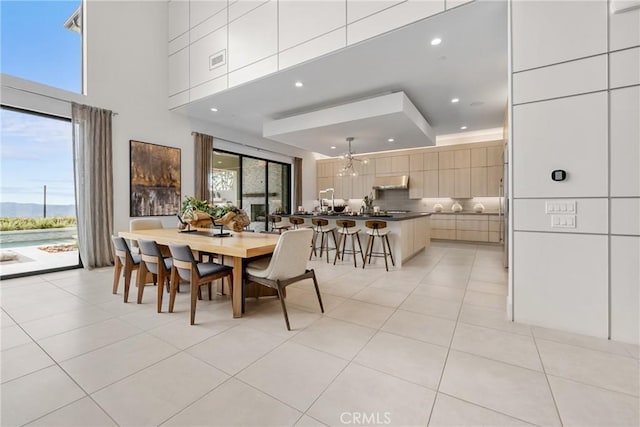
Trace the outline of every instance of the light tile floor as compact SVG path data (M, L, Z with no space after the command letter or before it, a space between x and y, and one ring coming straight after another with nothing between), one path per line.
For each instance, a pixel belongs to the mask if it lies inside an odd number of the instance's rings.
M336 266L318 260L309 263L317 271L326 311L322 316L310 281L289 286L287 300L293 331L286 331L279 302L272 298L248 299L246 317L232 320L228 296L199 301L195 327L188 324L188 293L179 293L174 314L163 313L155 314L155 292L148 288L142 305L122 303L122 294L111 295L112 269L76 270L0 282L1 322L1 425L84 426L211 425L268 426L355 425L372 424L413 426L496 425L639 426L639 347L505 321L507 280L499 247L438 242L396 271L385 272L382 264L356 270L348 259Z

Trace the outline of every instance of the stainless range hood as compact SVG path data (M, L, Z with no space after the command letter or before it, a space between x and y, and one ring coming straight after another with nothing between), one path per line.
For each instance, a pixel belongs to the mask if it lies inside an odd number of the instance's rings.
M375 177L372 189L377 190L389 190L404 189L408 189L409 177L406 175L402 175L398 176L379 176Z

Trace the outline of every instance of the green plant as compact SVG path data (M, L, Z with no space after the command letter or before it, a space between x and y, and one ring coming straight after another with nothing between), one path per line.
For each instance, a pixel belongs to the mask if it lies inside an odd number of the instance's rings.
M220 218L229 212L239 213L241 210L234 206L229 204L222 206L217 206L209 204L206 201L198 199L192 196L185 196L185 199L182 204L182 208L180 214L183 215L190 212L197 211L205 212L215 218Z
M0 231L34 230L39 229L63 228L76 226L76 217L62 217L40 218L7 217L0 217Z

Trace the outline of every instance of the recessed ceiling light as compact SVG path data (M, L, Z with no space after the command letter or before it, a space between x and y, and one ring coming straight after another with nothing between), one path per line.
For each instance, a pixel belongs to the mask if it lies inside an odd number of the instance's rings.
M451 101L451 103L457 103L459 102L459 98L452 98Z
M462 130L466 130L467 128L467 126L461 126L460 129Z
M297 88L303 87L303 83L299 81L295 82L295 87L299 87Z
M391 143L395 141L395 139L393 138L389 138L387 141Z
M212 112L218 112L218 109L214 107L210 109Z
M438 45L443 41L439 38L435 38L431 40L431 45L434 46Z
M336 146L332 146L329 148L333 149L336 149Z
M217 164L222 164L222 161L217 161Z

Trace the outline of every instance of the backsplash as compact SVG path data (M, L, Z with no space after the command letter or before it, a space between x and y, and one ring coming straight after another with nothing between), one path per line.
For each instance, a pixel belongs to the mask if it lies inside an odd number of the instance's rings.
M451 207L455 203L455 199L447 198L439 198L409 199L409 190L387 190L383 191L377 191L376 198L374 202L374 206L379 206L381 210L403 210L415 212L433 212L433 206L439 202L443 207L443 212L451 212ZM500 197L477 197L468 199L456 199L463 207L463 212L473 212L474 206L478 203L482 203L485 208L484 212L498 212L500 207ZM356 211L360 209L362 199L349 199L348 202L350 209Z

